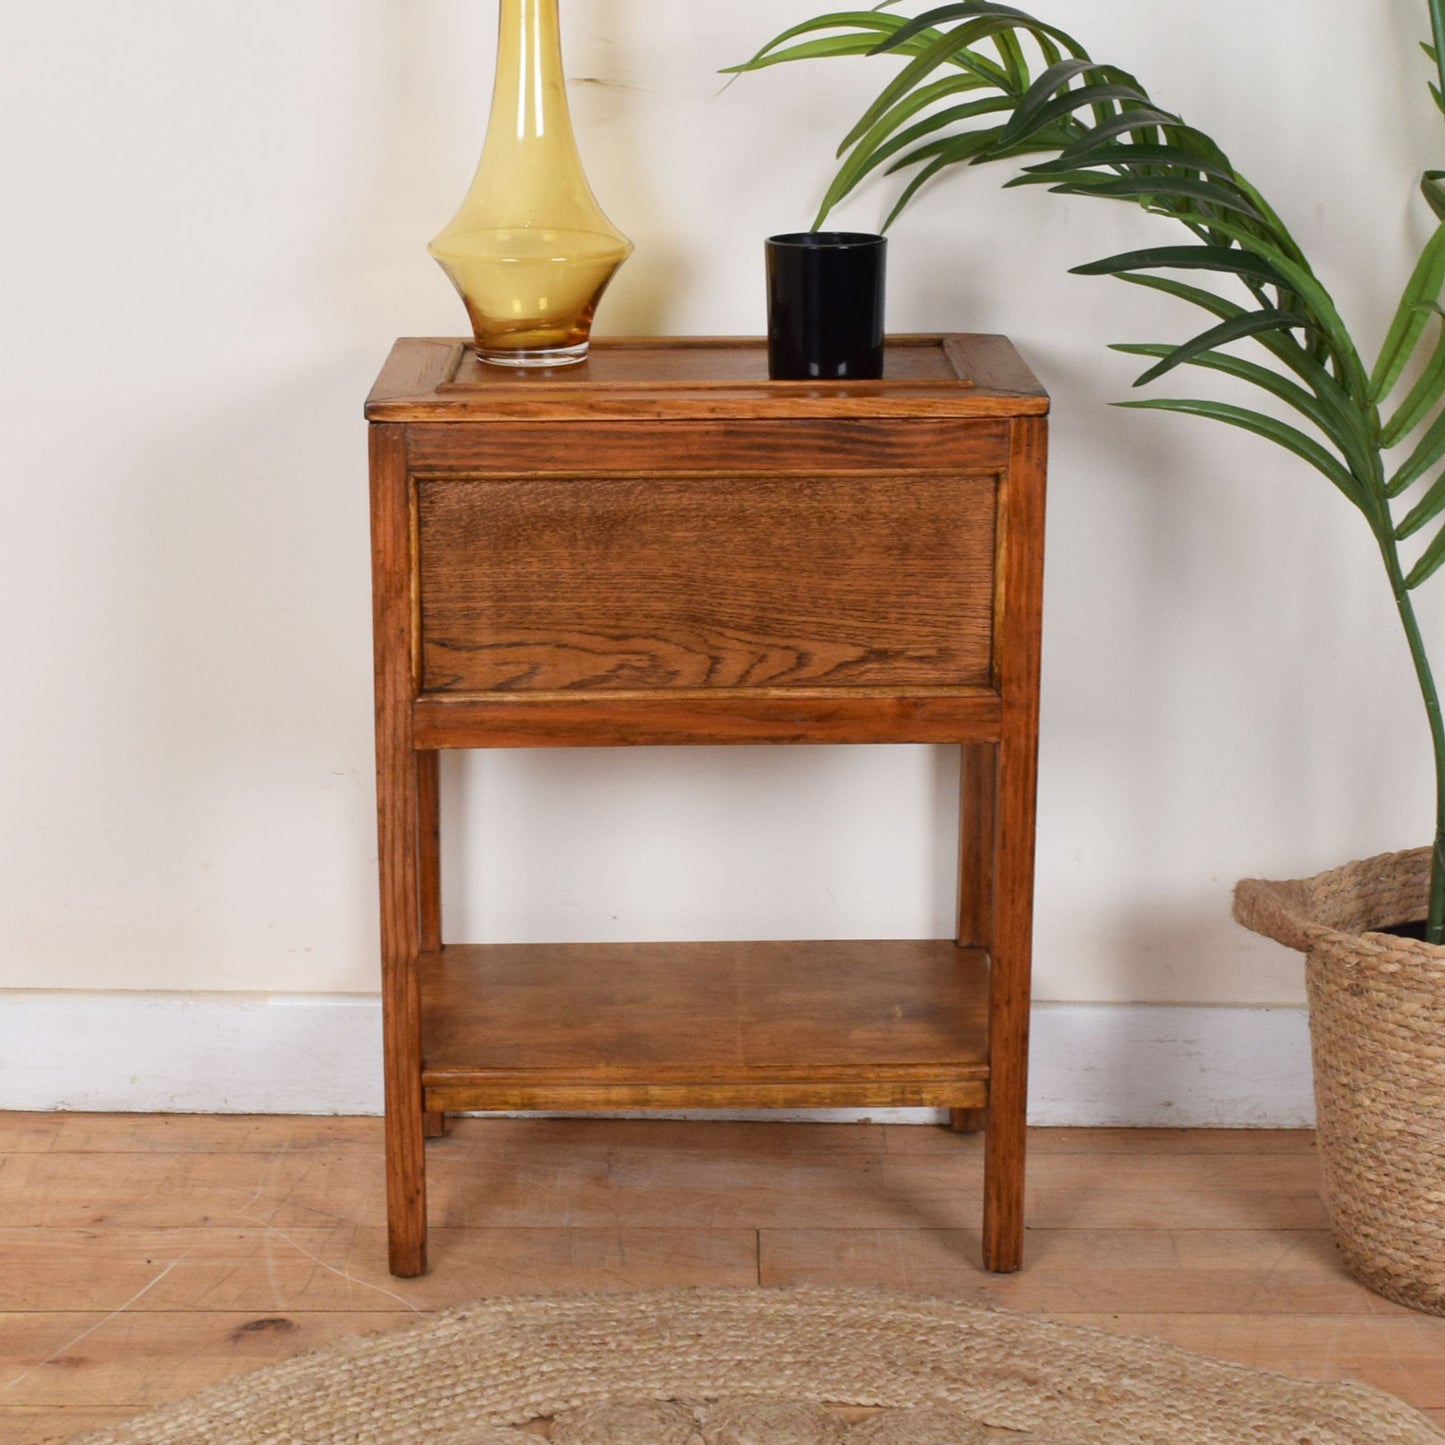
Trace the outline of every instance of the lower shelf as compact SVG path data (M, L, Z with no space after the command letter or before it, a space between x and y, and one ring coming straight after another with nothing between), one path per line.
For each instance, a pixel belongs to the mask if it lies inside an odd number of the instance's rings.
M886 941L449 946L421 957L423 1088L427 1110L937 1106L980 1109L988 1100L988 956L945 940Z

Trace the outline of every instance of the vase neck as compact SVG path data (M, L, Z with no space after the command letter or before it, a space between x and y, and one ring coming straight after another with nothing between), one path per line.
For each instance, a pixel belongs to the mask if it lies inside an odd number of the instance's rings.
M601 211L586 179L571 127L561 55L558 0L500 0L496 73L487 135L472 185L454 217L429 247L466 303L481 359L505 365L548 366L580 361L586 354L593 312L607 284L633 247Z
M499 0L499 23L496 73L486 144L514 146L520 143L576 151L570 120L562 61L558 0Z

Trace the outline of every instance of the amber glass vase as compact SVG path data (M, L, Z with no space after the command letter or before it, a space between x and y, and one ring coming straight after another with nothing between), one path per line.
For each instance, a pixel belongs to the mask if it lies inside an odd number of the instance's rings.
M633 246L603 214L584 174L571 125L562 66L558 0L501 0L496 73L488 131L472 186L455 217L428 248L460 293L469 314L479 355L484 361L511 366L557 366L585 360L593 315L601 295Z

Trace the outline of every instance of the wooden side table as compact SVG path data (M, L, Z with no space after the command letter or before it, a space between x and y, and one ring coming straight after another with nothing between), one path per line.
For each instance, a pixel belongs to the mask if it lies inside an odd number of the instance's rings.
M479 364L460 341L401 340L369 397L390 1264L397 1276L425 1271L425 1140L452 1110L947 1106L957 1127L985 1129L984 1264L995 1272L1019 1268L1021 1251L1047 397L1002 337L895 337L881 382L770 383L758 341L670 339L597 343L582 367L520 374ZM868 742L958 743L963 751L957 937L924 941L444 946L440 918L436 759L441 748Z

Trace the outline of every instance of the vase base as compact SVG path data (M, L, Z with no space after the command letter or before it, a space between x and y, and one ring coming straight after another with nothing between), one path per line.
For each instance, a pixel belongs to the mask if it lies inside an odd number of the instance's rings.
M492 365L514 368L548 368L574 365L586 361L590 344L585 341L575 345L563 347L523 349L498 349L477 345L473 348L479 360Z

